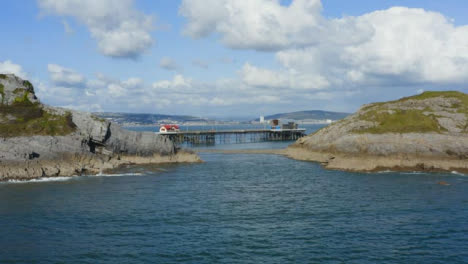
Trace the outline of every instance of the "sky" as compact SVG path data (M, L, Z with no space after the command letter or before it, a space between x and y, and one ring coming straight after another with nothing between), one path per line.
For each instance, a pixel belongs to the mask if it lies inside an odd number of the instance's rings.
M1 34L0 49L0 72L13 73L32 82L41 101L47 104L85 111L180 114L208 117L251 117L276 113L316 109L345 112L354 112L363 104L400 98L431 90L456 90L468 92L468 4L465 0L387 0L383 1L367 0L167 0L163 1L141 0L18 0L3 2L0 11Z

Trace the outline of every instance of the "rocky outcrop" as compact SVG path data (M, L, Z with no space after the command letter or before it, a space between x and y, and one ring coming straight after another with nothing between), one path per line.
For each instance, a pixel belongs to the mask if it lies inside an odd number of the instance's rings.
M326 168L359 171L394 170L468 171L468 95L460 92L427 92L419 95L390 102L365 105L355 114L320 130L309 136L300 139L287 150L287 155L295 159L317 161L322 163Z
M160 163L165 162L198 162L199 158L195 154L184 151L178 150L172 141L165 137L148 132L137 132L125 130L115 124L87 113L42 105L35 95L33 87L30 83L15 76L1 74L0 79L0 140L0 180L15 179L27 179L40 177L61 176L68 176L84 174L94 174L126 164Z

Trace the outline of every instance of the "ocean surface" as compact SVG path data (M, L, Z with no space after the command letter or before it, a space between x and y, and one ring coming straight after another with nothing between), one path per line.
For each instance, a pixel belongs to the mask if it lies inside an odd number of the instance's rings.
M315 163L297 161L276 155L201 153L204 163L188 165L129 166L109 175L44 179L28 182L14 182L0 183L0 263L426 263L468 263L468 176L455 173L352 173L325 170ZM283 148L291 142L275 142L213 146L216 148ZM440 181L448 182L448 186L438 185Z

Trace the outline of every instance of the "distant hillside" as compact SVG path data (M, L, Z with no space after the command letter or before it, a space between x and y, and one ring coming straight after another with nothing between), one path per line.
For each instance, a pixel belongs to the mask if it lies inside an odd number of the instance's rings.
M344 118L351 114L347 113L333 112L326 111L316 110L311 110L309 111L303 111L287 113L281 113L268 116L265 116L265 120L280 119L304 120L324 120L328 119L333 120L339 120ZM260 119L256 119L257 121Z
M120 124L133 123L142 125L146 125L158 123L167 123L172 122L176 123L197 122L208 122L211 120L192 116L173 115L151 114L145 114L123 113L93 113L102 118L108 119Z

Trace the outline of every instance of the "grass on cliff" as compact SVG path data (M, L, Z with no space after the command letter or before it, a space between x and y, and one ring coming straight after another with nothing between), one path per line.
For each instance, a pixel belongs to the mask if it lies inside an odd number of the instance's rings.
M434 115L423 115L424 110L395 110L391 113L378 109L369 111L361 117L364 120L375 122L377 125L373 127L355 131L358 133L371 133L375 134L388 133L413 133L411 132L420 133L435 132L440 133L446 130L439 125L438 121Z
M0 94L2 97L2 99L1 104L5 103L4 102L5 96L4 88L4 85L0 83Z
M429 91L418 95L409 97L406 97L396 101L394 102L402 102L410 100L424 100L438 97L447 98L454 98L459 100L459 103L457 104L452 105L453 110L454 110L459 113L463 113L467 115L467 119L468 117L468 94L462 93L464 92L454 91Z
M423 100L438 97L451 98L455 98L459 99L465 103L468 104L468 94L462 93L464 92L454 91L427 91L415 96L407 97L397 100L398 101L404 101L412 99L413 100Z
M456 91L429 91L418 95L402 98L395 101L376 103L367 106L360 110L365 111L365 113L360 116L360 119L376 123L376 126L371 128L361 129L353 132L360 133L372 133L376 134L387 133L409 133L413 132L418 133L425 133L432 132L441 133L447 130L440 126L435 115L428 115L427 112L432 112L429 108L422 110L414 109L408 110L394 109L390 110L386 108L387 104L403 103L409 100L423 100L440 97L445 98L454 98L458 99L459 103L454 104L450 107L454 112L463 113L468 117L468 94Z
M0 137L7 137L30 136L38 135L59 136L68 135L76 130L76 126L72 120L72 116L69 112L64 115L53 114L43 110L39 104L33 104L28 101L17 102L10 106L0 105Z

